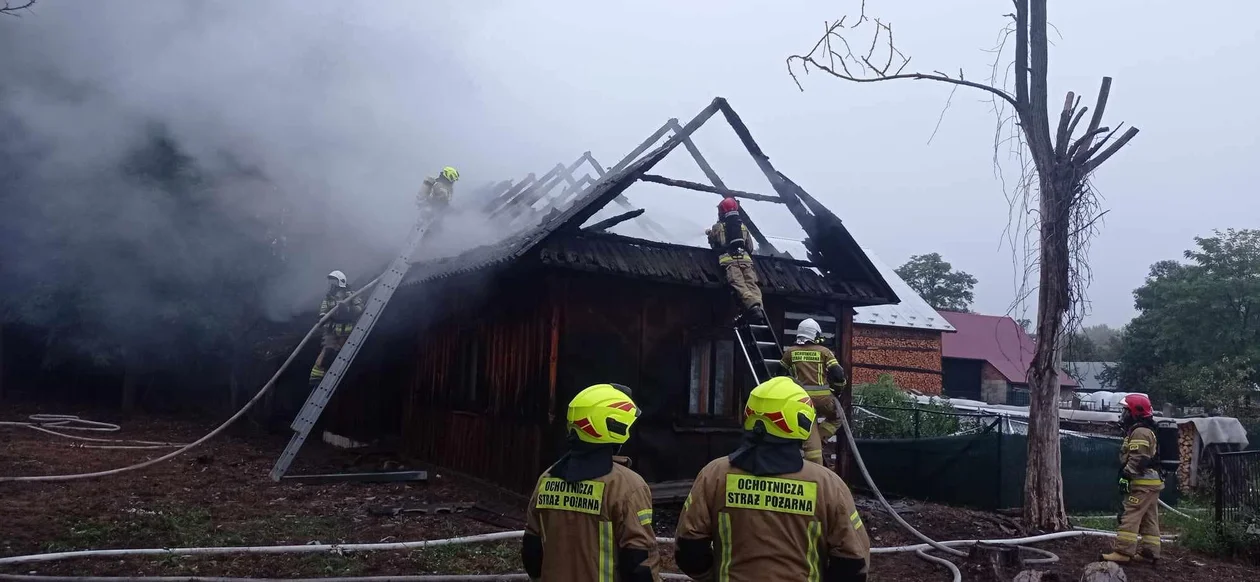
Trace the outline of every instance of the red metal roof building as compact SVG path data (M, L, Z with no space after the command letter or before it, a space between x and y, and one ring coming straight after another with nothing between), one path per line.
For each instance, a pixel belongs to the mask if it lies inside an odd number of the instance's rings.
M941 315L956 329L955 333L945 334L942 340L943 376L944 392L947 396L980 401L992 404L1028 405L1028 385L1027 372L1033 359L1037 342L1011 317L940 311ZM1060 370L1061 401L1070 399L1079 382Z

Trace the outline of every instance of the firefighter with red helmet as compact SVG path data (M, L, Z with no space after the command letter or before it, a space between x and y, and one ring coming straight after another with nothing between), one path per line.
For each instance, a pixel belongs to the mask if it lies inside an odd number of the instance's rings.
M762 296L751 255L756 247L742 219L738 202L733 198L724 198L718 205L718 222L706 232L710 246L719 253L719 264L724 269L728 282L739 298L744 309L744 317L753 322L763 321Z
M810 581L829 582L866 582L869 568L870 541L849 489L838 475L817 464L803 461L800 450L814 423L815 413L810 396L790 378L781 376L766 381L751 391L745 408L743 443L735 452L710 462L697 476L677 522L675 560L680 569L694 580L780 582Z
M1102 556L1103 560L1118 562L1143 561L1156 562L1160 555L1160 533L1158 507L1159 497L1164 485L1159 469L1160 462L1152 404L1147 396L1139 394L1128 394L1121 400L1122 410L1119 418L1126 435L1122 442L1120 460L1122 465L1119 478L1119 491L1123 498L1123 509L1119 517L1119 525L1112 551Z
M627 467L628 459L616 456L620 446L628 440L630 428L641 414L625 386L615 384L598 384L580 391L570 403L567 414L568 451L539 478L528 508L522 547L522 562L530 579L551 582L657 582L659 578L658 550L652 523L652 499L649 487L639 475Z

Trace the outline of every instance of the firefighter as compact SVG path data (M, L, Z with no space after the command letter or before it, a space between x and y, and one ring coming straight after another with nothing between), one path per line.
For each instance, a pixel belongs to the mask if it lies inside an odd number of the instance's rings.
M849 489L835 473L801 459L800 444L810 433L815 412L809 395L789 377L775 377L756 387L749 395L745 411L743 442L733 454L713 460L698 474L680 515L676 533L675 561L683 572L695 580L792 582L805 580L827 582L865 582L869 565L870 543Z
M1111 552L1102 556L1103 560L1116 562L1143 561L1156 562L1160 556L1160 533L1158 509L1159 497L1164 485L1159 468L1159 458L1152 404L1147 396L1139 394L1128 394L1121 401L1120 421L1126 435L1122 442L1120 458L1122 465L1119 478L1119 492L1123 499L1123 507L1116 536Z
M724 198L718 205L718 222L706 232L710 246L719 252L719 263L723 268L729 283L741 301L744 310L742 317L751 322L761 322L765 320L762 310L762 295L758 283L758 278L750 255L755 249L755 244L742 220L738 202L733 198Z
M454 183L459 180L459 173L455 168L448 166L442 169L436 177L426 177L416 199L417 206L423 210L435 208L443 208L449 204L453 194Z
M846 380L844 369L830 350L821 344L822 334L819 324L813 318L806 318L798 325L795 344L785 349L781 362L782 366L805 390L811 398L818 417L804 444L804 456L806 460L824 465L823 443L837 432L841 411L835 396L844 388Z
M654 582L659 580L659 558L652 522L652 499L649 487L639 475L627 467L629 460L615 455L628 438L630 429L640 414L626 387L615 384L598 384L584 389L570 403L567 414L568 451L540 477L529 504L522 548L522 561L530 579L548 582Z
M350 334L356 321L363 312L364 308L362 299L356 296L351 303L336 310L330 319L324 324L321 350L310 373L309 381L312 386L318 385L324 377L327 368L336 357ZM321 304L319 313L322 318L340 302L351 295L345 274L337 269L328 274L329 286L325 297Z

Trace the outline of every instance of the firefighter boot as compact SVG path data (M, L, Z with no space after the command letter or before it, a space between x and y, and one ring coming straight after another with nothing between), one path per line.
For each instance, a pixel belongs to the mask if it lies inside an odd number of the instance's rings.
M1114 551L1099 556L1101 560L1105 561L1121 563L1127 563L1133 560L1133 557Z

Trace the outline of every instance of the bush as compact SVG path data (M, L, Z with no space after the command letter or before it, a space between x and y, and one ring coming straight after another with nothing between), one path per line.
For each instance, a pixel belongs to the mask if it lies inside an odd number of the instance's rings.
M1193 551L1214 556L1243 559L1254 564L1260 564L1260 536L1250 532L1242 525L1230 523L1218 524L1211 520L1194 521L1184 520L1177 542L1182 546Z
M945 436L957 433L960 428L959 416L954 415L954 408L947 402L933 399L928 403L919 403L911 396L897 386L891 375L881 374L875 383L854 386L854 406L860 406L878 417L855 411L855 436L867 438L921 438Z

